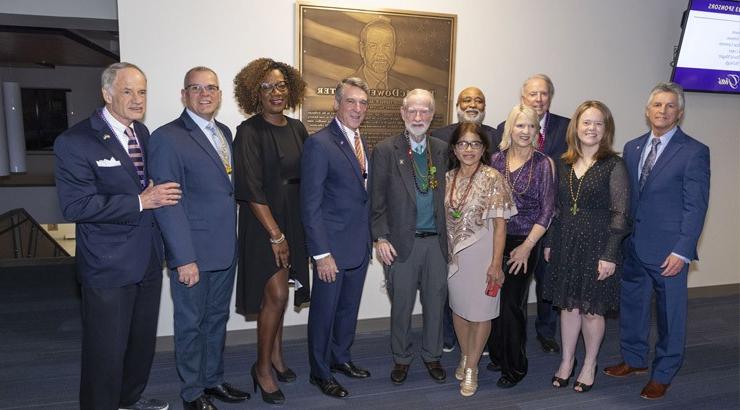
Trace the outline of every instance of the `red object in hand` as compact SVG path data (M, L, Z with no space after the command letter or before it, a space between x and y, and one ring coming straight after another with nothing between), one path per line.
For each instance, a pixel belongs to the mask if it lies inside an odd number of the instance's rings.
M501 285L499 283L495 282L489 282L485 291L486 295L491 297L495 297L497 296L500 289L501 289Z

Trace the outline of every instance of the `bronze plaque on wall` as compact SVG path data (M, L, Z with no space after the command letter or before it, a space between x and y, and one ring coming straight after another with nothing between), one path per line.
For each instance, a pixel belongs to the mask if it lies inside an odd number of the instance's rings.
M452 106L456 25L456 15L394 10L367 10L319 6L297 2L298 65L304 79L309 84L301 111L301 119L311 134L327 125L334 115L333 108L334 90L339 80L352 76L363 78L370 86L368 114L360 130L371 149L378 142L403 131L404 125L400 115L402 100L408 90L419 88L430 90L435 96L435 113L431 129L448 125Z

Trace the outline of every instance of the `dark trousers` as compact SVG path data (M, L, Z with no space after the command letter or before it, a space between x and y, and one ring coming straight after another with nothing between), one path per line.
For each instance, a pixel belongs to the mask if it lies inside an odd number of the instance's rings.
M177 271L171 271L170 284L174 308L174 327L176 363L179 376L183 383L180 394L181 398L186 401L193 401L202 395L205 388L209 388L223 383L223 353L226 334L226 326L230 311L230 302L234 285L235 263L226 270L200 272L200 282L189 288L178 281Z
M315 263L313 269L311 306L309 311L308 326L308 344L311 375L324 380L331 377L330 365L334 363L342 363L351 361L350 349L354 340L358 313L369 260L369 254L360 266L350 269L340 269L334 282L328 283L319 279Z
M528 369L528 362L526 354L526 341L527 307L529 284L532 273L536 268L539 244L532 250L528 259L528 267L527 272L520 271L516 275L508 272L509 268L507 264L511 251L524 242L526 236L507 235L503 259L504 263L505 281L501 290L500 315L492 321L491 334L488 340L488 347L491 361L501 366L503 376L514 382L520 382L525 376Z
M158 315L161 293L162 265L153 254L143 280L139 283L113 288L82 288L82 342L80 404L80 409L109 410L132 404L139 400L146 386L154 355Z
M445 301L443 321L443 341L444 345L455 346L457 343L457 339L454 327L452 316L452 311L449 305L449 297Z
M537 263L534 269L534 276L536 281L535 288L537 303L537 314L535 322L536 335L549 339L555 339L556 330L559 319L559 310L555 309L550 301L544 300L542 296L544 289L547 284L547 264L544 260L543 247L538 245L531 252L535 254Z

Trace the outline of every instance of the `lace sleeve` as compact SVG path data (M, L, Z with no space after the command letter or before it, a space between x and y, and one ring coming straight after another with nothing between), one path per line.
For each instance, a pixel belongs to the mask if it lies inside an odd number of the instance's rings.
M602 260L617 263L621 263L621 245L624 238L631 230L628 217L629 199L630 194L628 173L624 162L622 158L617 157L614 165L611 171L609 183L610 204L611 218L608 230L609 234L604 252L601 257Z
M482 219L502 217L508 220L518 212L514 203L513 198L508 185L504 180L503 176L499 172L492 168L486 168L489 184L486 203L486 208Z

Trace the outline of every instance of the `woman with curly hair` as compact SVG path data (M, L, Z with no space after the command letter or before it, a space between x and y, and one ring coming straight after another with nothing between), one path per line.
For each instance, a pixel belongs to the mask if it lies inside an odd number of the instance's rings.
M238 126L234 144L235 182L235 195L239 206L239 269L237 279L237 313L257 317L258 357L251 369L255 391L259 385L264 402L276 404L284 403L285 398L273 376L273 369L280 382L293 382L297 376L284 362L282 350L282 330L284 314L288 299L288 282L291 278L295 284L294 305L299 306L309 301L308 262L299 205L301 157L303 143L308 134L302 122L282 114L287 109L293 109L302 103L306 86L298 71L289 65L265 57L250 62L234 78L235 96L242 111L252 116Z

